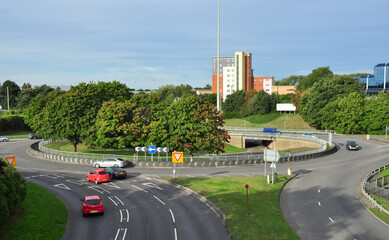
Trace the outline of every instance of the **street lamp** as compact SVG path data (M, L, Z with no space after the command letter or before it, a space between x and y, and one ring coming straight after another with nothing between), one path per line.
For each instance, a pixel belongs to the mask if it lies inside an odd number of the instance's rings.
M217 108L220 112L221 110L220 92L220 0L218 0L218 28L217 35L218 33L217 40L217 70L216 68L217 74Z

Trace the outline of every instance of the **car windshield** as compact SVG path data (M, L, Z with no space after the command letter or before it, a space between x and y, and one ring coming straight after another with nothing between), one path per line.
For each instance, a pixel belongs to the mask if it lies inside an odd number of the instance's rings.
M94 200L87 200L86 203L88 205L93 205L100 204L100 200L96 199L92 199Z
M105 171L100 171L99 174L101 174L99 175L106 174L108 173Z
M348 143L350 144L348 145L352 146L356 146L358 144L356 142L352 141Z
M110 168L115 172L121 172L123 170L120 168Z

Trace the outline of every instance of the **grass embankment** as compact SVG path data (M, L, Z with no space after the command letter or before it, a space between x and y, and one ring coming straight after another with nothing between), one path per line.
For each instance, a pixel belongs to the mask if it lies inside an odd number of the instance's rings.
M226 127L240 127L255 128L274 127L280 129L280 130L285 129L308 130L314 130L314 128L310 127L309 124L304 121L300 115L296 114L289 114L273 112L266 115L256 115L250 116L246 118L226 119L225 124ZM245 122L246 119L246 124Z
M0 240L49 239L61 239L66 230L67 218L67 210L64 203L51 192L32 183L26 181L27 189L26 198L7 223L1 230L0 235Z
M122 155L128 155L133 156L134 154L134 149L104 149L100 148L90 149L84 144L81 144L77 145L77 151L83 153L107 154ZM74 146L68 141L60 141L62 142L53 143L45 145L45 147L56 150L73 152L74 150ZM247 149L234 147L234 146L227 144L224 150L225 150L226 153L230 153L241 152L247 151ZM150 155L147 151L146 155L150 157ZM144 153L142 153L142 156L144 156Z
M194 190L206 197L214 203L223 211L226 216L226 225L234 239L299 239L283 218L278 202L279 192L289 177L281 176L276 184L267 184L264 176L255 176L253 177L226 177L204 178L188 178L168 179ZM249 185L249 216L248 213L245 184Z

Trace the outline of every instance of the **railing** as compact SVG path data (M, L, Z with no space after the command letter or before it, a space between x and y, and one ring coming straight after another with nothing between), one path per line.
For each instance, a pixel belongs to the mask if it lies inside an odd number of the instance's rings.
M374 195L386 200L389 201L389 190L383 188L387 183L388 179L387 181L388 176L381 177L371 181L371 180L374 176L375 175L385 169L389 168L389 165L386 165L369 173L364 179L362 185L362 192L365 196L366 198L370 200L370 202L381 210L388 214L389 214L389 211L381 206L371 195Z
M138 154L130 155L106 154L73 152L56 150L45 147L44 145L51 143L58 142L64 140L59 140L53 141L49 140L39 142L39 150L44 153L69 157L89 159L102 159L114 157L119 157L125 160L134 161L146 161L167 162L171 162L171 155L163 153L160 155L156 154L152 155L148 154L144 155L143 152ZM272 134L262 133L261 131L241 132L238 130L229 130L230 135L241 135L247 137L259 137L280 138L284 138L309 141L320 144L321 147L314 149L290 153L286 152L280 154L283 158L294 157L304 155L317 153L325 151L327 146L327 142L321 139L304 136L300 134ZM184 162L199 161L222 161L245 160L263 160L264 158L263 153L249 154L245 153L243 154L225 154L221 155L211 154L197 154L193 156L184 156Z

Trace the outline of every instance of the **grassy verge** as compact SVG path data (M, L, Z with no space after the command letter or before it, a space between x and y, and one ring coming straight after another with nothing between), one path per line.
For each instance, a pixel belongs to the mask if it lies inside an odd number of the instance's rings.
M129 155L133 156L134 154L134 149L106 149L98 148L92 149L86 148L88 147L83 144L79 144L78 146L77 144L77 151L83 153L107 154L124 155ZM56 150L73 152L71 151L75 151L73 145L68 141L64 141L60 142L44 145L48 148ZM234 147L234 146L227 144L225 148L225 152L228 153L242 152L247 151L247 149ZM147 153L145 154L148 156L151 154ZM139 155L143 155L145 153L143 153Z
M280 130L285 129L302 129L311 130L315 128L310 127L309 124L304 121L300 115L296 114L272 113L265 115L256 115L250 116L246 118L226 119L225 122L225 126L232 127L240 127L255 128L274 127L280 129Z
M61 239L66 229L67 219L67 210L63 202L59 199L51 192L32 183L27 182L27 194L19 209L15 213L8 222L1 230L0 235L0 240L45 239Z
M4 132L0 133L0 136L3 136L11 139L24 138L28 138L28 134L32 132L24 131L12 131L10 132Z
M259 176L251 177L232 177L198 178L188 178L168 179L194 190L205 196L219 207L226 214L226 224L234 240L235 239L295 239L299 239L283 218L281 211L278 204L278 197L281 189L289 177L281 176L276 184L267 184L265 177ZM245 185L249 184L249 209L250 215L248 215L246 192Z

